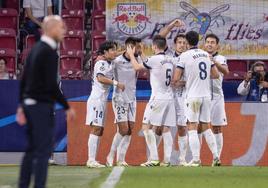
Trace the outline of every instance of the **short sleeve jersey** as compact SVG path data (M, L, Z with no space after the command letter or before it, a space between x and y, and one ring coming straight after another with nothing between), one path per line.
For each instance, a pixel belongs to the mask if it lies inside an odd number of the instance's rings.
M150 72L150 82L152 90L152 93L151 98L159 99L162 100L166 100L173 99L173 90L171 86L171 81L173 76L174 66L174 58L173 58L169 56L165 55L165 53L159 53L159 54L149 57L143 64Z
M110 86L105 84L100 83L97 79L98 74L99 75L102 75L106 77L106 78L113 79L113 64L114 63L103 60L98 60L100 61L97 61L94 67L93 79L91 95L90 94L91 99L94 99L107 100L107 99L109 92Z
M186 83L186 96L187 98L192 97L211 97L210 82L210 75L211 67L213 66L208 53L201 49L193 48L181 54L179 62L177 66L179 68L183 69Z

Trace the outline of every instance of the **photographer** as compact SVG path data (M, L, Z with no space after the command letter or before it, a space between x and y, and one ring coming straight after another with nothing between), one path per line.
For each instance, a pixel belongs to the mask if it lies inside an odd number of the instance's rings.
M246 101L255 101L268 102L267 98L268 90L268 74L266 73L265 64L261 61L257 61L252 65L251 70L247 72L245 79L238 87L237 90L238 94L243 95L247 95Z

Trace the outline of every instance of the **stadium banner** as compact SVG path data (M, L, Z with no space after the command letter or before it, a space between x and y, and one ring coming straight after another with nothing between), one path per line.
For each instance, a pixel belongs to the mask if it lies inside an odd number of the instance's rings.
M224 128L224 144L222 154L222 165L249 166L268 166L268 115L268 103L226 103L226 108L228 123L227 127ZM88 155L88 151L87 147L88 143L88 138L90 131L90 127L85 125L86 106L86 102L71 102L71 106L76 110L78 116L75 122L67 122L67 133L68 137L67 156L67 163L70 165L85 165ZM145 141L141 129L141 124L146 103L146 101L139 101L137 104L137 117L130 146L126 156L126 161L131 165L138 165L146 161L146 152ZM116 132L116 127L114 124L114 114L113 114L111 102L108 101L107 116L104 133L101 139L97 156L97 160L104 164L112 143L113 137ZM204 139L203 139L201 155L201 160L203 165L211 165L212 159L212 155L208 148ZM178 157L179 153L176 132L176 127L172 132L174 140L174 145L172 155L172 163L174 164L178 163ZM163 148L161 142L159 150L161 158L163 160ZM187 161L191 160L191 155L189 151L187 157Z
M154 35L158 34L160 30L174 19L179 18L185 22L185 27L179 28L174 28L167 37L169 45L173 47L173 38L179 33L184 33L190 30L194 30L199 33L201 42L201 47L204 40L204 36L209 33L215 33L220 37L221 45L220 52L229 59L268 59L268 15L267 11L268 7L268 1L264 0L239 0L235 1L231 0L187 0L183 1L177 0L168 0L170 1L160 0L149 1L143 0L106 0L106 35L107 39L116 40L122 44L127 37L132 36L143 38L146 45L144 50L148 55L152 53L150 46L151 40Z

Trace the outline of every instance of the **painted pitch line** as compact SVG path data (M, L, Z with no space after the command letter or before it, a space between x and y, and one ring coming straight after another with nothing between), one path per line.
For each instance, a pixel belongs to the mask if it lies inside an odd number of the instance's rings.
M115 186L119 181L122 174L124 170L124 167L114 167L112 171L106 180L101 186L101 188L114 188Z

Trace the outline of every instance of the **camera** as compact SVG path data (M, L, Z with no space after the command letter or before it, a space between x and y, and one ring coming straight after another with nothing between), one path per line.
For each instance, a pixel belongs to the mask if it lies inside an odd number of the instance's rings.
M251 79L255 80L258 84L262 81L264 81L268 82L268 73L266 72L263 74L259 72L253 72L252 74L252 78Z

